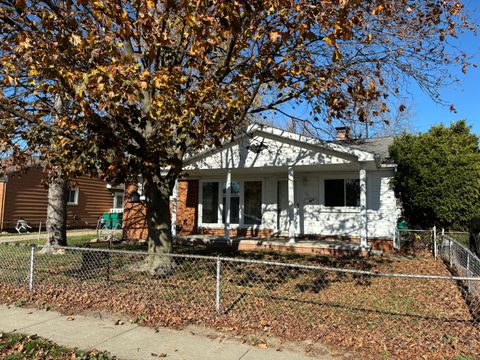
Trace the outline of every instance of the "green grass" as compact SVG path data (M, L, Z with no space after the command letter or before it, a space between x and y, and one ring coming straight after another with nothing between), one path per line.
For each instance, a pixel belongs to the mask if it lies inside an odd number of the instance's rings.
M68 246L81 246L85 244L90 242L91 240L96 238L98 236L95 234L84 234L82 235L74 235L68 236L67 234L67 242ZM44 245L46 241L46 239L44 238L40 238L40 240L36 239L31 239L20 241L16 242L20 244L39 245Z
M469 242L469 233L465 232L454 232L450 233L448 232L445 234L448 235L452 238L460 243L468 246Z
M52 359L73 359L96 360L108 360L113 359L108 353L93 351L81 351L76 349L72 349L60 346L50 341L34 335L33 336L29 336L21 334L4 333L0 333L0 358L7 360Z

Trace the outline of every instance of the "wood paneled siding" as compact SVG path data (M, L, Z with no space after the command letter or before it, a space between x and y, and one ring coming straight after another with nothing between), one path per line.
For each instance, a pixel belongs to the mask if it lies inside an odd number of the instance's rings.
M23 218L32 226L37 227L40 222L45 225L47 209L47 197L48 191L41 181L46 178L40 168L31 168L26 173L21 175L9 176L6 185L5 200L3 206L4 213L2 226L2 230L13 229L18 219ZM84 177L80 177L74 181L75 185L79 192L78 197L78 205L67 205L67 225L70 227L95 227L98 218L103 212L108 212L112 205L113 201L111 192L106 187L106 183L99 179ZM76 215L79 220L74 220Z

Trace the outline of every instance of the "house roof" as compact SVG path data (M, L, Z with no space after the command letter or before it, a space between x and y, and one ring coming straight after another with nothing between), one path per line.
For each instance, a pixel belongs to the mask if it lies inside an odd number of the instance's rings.
M366 139L356 142L344 144L346 146L356 149L371 153L377 154L381 156L382 160L390 160L389 148L393 144L394 140L394 136L389 136L387 137L378 137L374 138Z
M21 166L12 162L15 160L11 157L5 157L0 159L0 175L2 175L0 181L6 181L7 177L13 174L22 172L31 168L32 167L41 166L44 162L37 156L32 156Z

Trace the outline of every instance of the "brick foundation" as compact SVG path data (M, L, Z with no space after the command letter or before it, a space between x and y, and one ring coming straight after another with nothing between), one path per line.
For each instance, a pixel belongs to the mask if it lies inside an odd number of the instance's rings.
M291 246L287 245L263 244L244 244L240 243L238 247L238 251L269 251L281 253L292 253L310 255L337 255L339 256L357 254L355 255L367 256L369 251L361 250L339 249L323 247L318 247L314 245L310 246Z
M178 180L178 186L177 209L177 231L180 236L197 232L198 206L198 180ZM124 238L137 240L146 239L148 234L146 222L146 211L145 207L142 203L136 204L131 204L128 200L133 192L137 190L137 185L127 185L125 197L126 199L123 217Z
M265 229L244 228L238 229L232 228L230 231L230 236L233 237L241 236L242 237L255 237L268 238L272 237L273 230ZM210 228L199 228L195 234L205 235L224 236L224 228L216 228L214 229Z

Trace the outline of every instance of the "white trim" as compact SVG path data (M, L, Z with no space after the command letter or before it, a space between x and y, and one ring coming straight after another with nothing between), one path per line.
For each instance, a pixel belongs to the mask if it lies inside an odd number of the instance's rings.
M232 184L231 169L227 169L227 174L225 184L225 195L226 196L222 196L222 203L223 205L223 197L225 197L225 208L226 206L225 212L224 235L225 239L229 240L230 238L230 232L231 210L231 188ZM223 188L222 190L222 195L223 195ZM240 223L240 218L239 221Z
M295 194L294 177L294 170L292 166L288 168L287 178L288 200L288 215L289 223L288 227L289 239L290 244L295 242L296 224L296 218L298 214L296 214Z
M176 234L177 219L177 215L178 185L178 179L176 179L172 194L172 210L171 227L171 231L172 237L176 237L177 233Z
M368 224L367 201L367 172L365 169L361 168L359 172L360 198L360 207L362 215L361 217L362 221L361 230L361 247L367 247L368 234L368 230L367 228Z

